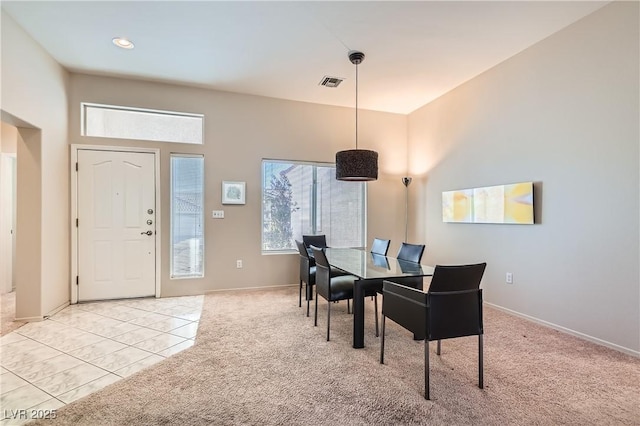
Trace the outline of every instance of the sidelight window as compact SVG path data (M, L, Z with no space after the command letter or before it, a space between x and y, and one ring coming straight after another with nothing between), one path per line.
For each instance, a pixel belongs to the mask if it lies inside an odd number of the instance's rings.
M171 176L170 195L171 209L170 226L171 230L170 235L170 273L172 278L195 278L204 276L204 157L199 155L188 155L172 154L170 161L170 172Z

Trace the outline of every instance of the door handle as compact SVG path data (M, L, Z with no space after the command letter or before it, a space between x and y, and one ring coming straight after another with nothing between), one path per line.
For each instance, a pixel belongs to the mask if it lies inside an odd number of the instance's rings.
M145 235L145 234L149 236L153 235L153 231L149 230L145 232L141 232L141 235Z

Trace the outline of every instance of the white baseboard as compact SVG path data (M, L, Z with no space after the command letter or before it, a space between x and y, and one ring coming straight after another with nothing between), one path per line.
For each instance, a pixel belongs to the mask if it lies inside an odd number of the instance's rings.
M55 308L44 316L46 318L47 318L59 312L70 305L70 302L68 301Z
M236 288L220 289L208 290L203 294L207 294L220 292L237 291L256 290L277 289L296 286L299 286L299 284L286 284L284 285L264 286L248 287Z
M41 317L40 316L34 317L28 317L18 318L14 319L17 321L34 322L42 321L62 310L71 304L67 301L61 305L53 309L53 310Z
M640 358L640 351L636 351L592 336L546 321L494 304L485 301L484 303L494 308L539 324L583 339L621 352L635 357Z
M38 317L27 317L15 318L15 321L34 322L37 322L42 321L45 319L42 317L36 316Z

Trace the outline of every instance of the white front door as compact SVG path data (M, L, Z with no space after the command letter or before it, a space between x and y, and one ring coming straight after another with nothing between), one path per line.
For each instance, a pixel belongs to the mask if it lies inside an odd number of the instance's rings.
M155 153L104 151L81 149L78 153L77 194L78 216L78 300L83 301L151 296L155 295L156 224L155 181Z

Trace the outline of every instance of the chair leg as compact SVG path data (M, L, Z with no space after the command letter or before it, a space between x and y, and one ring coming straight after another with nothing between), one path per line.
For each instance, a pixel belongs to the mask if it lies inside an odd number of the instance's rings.
M347 304L348 314L352 313L351 312L350 307L350 301L351 300L347 299Z
M328 308L327 315L327 341L329 341L330 321L331 303L332 302L328 302L327 304Z
M385 315L382 315L381 326L381 340L380 359L380 363L384 365L384 354L385 334Z
M313 291L311 286L307 285L307 289L306 291L308 295L307 300L307 309L306 316L309 317L310 306L310 302L311 296Z
M425 399L429 400L430 398L430 383L429 378L430 380L429 373L429 342L428 338L425 338L425 356L424 354L425 362L425 373L424 371L425 379Z
M377 293L374 297L375 318L376 333L376 337L380 336L379 335L378 322L378 308Z
M318 296L317 287L316 285L316 289L315 306L314 324L314 326L317 326L318 307Z
M302 288L302 284L303 282L304 281L300 280L299 291L299 307L301 307Z
M482 389L484 388L483 381L483 336L481 333L479 336L479 388Z
M438 340L437 342L437 346L436 353L437 355L441 355L441 340Z

